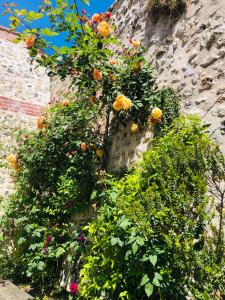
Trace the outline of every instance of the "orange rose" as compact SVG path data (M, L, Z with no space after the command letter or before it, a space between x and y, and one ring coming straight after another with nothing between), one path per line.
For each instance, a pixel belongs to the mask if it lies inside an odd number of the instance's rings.
M137 133L139 129L138 126L139 125L134 123L132 124L130 129L132 133Z
M136 48L140 47L141 43L141 42L136 40L132 40L131 42L133 47Z
M85 143L81 143L81 148L84 153L87 149L87 144Z
M39 129L43 129L43 128L47 129L48 127L47 123L46 125L45 117L43 116L39 116L37 119L37 128Z
M97 29L99 33L102 37L108 37L110 35L111 27L109 23L105 21L103 21L99 23L97 27Z
M26 38L25 37L25 41L27 48L31 48L35 45L36 39L36 37L32 35L30 36Z
M102 21L102 19L103 19L101 14L94 14L92 17L92 22L98 23Z
M62 104L64 107L69 105L70 103L70 101L68 100L64 100L63 99Z
M109 64L111 65L115 65L117 63L116 59L113 58L109 60Z
M102 74L99 70L95 69L93 71L93 76L95 80L101 81L103 79L103 75Z
M93 150L94 150L94 144L92 143L90 143L90 149Z
M96 152L97 157L102 158L104 155L104 150L102 149L97 149Z

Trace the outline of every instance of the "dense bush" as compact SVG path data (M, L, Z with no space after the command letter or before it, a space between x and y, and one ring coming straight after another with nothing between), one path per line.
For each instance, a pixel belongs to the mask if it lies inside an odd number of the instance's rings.
M170 15L177 16L185 12L185 11L187 7L187 0L148 0L148 8L150 12L154 15L156 14L157 15L160 13L164 13Z
M212 199L207 194L207 177L214 168L211 159L217 157L222 164L222 170L225 171L225 162L217 147L208 138L198 120L192 119L179 119L165 136L155 141L153 146L144 156L143 162L130 174L114 184L104 206L100 209L98 218L88 228L90 242L84 255L84 264L81 271L81 280L80 289L81 299L148 299L184 299L191 291L197 299L216 299L215 291L220 291L221 295L225 295L224 283L225 269L224 259L218 261L219 254L216 250L218 241L216 237L212 238L207 234L212 224L213 214L210 210Z
M8 262L13 268L6 267L5 272L12 278L31 277L33 282L39 285L50 286L59 280L63 262L62 257L70 248L80 250L78 241L80 233L71 222L73 216L86 210L91 204L90 196L95 187L97 175L97 160L96 151L98 147L96 130L93 126L94 111L90 109L88 115L81 102L73 102L66 106L58 105L54 107L44 121L45 128L28 133L22 132L18 133L17 163L20 170L14 175L16 192L9 200L5 218L1 220L1 227L4 233L6 247L8 247L7 239L11 239L11 251L5 250L2 258L8 258ZM75 250L72 256L76 256Z

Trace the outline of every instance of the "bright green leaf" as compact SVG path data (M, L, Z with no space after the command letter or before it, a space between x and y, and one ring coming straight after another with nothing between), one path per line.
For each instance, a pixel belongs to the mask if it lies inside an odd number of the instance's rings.
M153 286L150 282L146 284L145 287L145 292L148 297L150 297L152 295L153 291Z

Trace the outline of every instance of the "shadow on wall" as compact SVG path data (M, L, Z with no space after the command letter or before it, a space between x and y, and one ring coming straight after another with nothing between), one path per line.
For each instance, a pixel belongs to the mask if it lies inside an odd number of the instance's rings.
M110 138L109 145L110 150L109 150L107 166L107 171L117 171L126 167L134 165L135 162L139 161L142 157L142 153L147 151L149 149L151 141L153 138L153 130L149 129L150 128L144 129L140 129L138 133L131 133L130 126L131 128L131 123L125 125L120 125L116 132L112 133Z

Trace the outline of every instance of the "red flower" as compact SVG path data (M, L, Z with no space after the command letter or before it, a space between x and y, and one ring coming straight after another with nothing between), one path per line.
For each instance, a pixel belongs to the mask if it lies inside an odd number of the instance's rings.
M82 234L80 234L78 238L78 242L82 244L85 242L85 236Z
M52 239L51 235L48 235L46 238L46 243L49 244L51 243Z
M84 9L82 9L82 14L86 14L86 10Z
M110 19L111 15L111 13L110 12L106 12L105 15L106 18Z
M78 283L76 282L72 282L71 284L70 282L69 290L71 294L76 294L77 296L78 292Z

